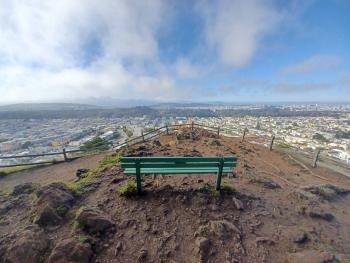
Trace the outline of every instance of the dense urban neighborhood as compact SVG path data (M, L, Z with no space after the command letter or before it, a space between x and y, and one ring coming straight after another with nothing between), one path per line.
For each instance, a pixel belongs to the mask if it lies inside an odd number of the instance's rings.
M182 116L164 117L156 117L145 115L137 117L105 118L107 117L71 118L43 119L39 118L27 119L14 119L0 120L0 155L4 156L49 153L60 151L64 148L68 150L76 150L81 148L84 144L97 136L110 142L112 146L140 135L155 128L173 124L195 123L202 124L212 127L220 127L221 134L225 134L229 136L241 136L245 129L247 134L255 137L256 143L268 144L272 136L276 137L276 145L286 148L291 148L307 152L313 152L318 148L322 149L323 153L346 164L350 164L350 113L349 106L344 105L328 106L306 105L291 105L282 107L296 113L301 111L306 112L312 111L314 112L321 111L330 113L337 112L336 117L329 113L324 116L290 116L286 117L252 116L251 115L226 117L186 117ZM186 107L179 105L172 108L187 110L199 110L216 112L220 110L262 110L254 105L248 106L237 106L217 105L211 106L195 105ZM23 162L23 159L5 159L0 161L0 165L11 165ZM48 157L38 157L31 161L39 162Z

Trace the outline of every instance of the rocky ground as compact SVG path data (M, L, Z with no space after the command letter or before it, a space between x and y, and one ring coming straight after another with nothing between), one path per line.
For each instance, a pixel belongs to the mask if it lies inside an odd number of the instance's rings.
M321 168L313 169L287 155L232 138L225 137L217 138L206 130L180 130L149 142L121 149L117 154L132 156L192 156L239 155L239 163L233 174L223 177L223 190L219 193L214 190L215 175L196 175L146 176L143 181L144 194L140 196L134 195L130 197L122 196L115 190L128 181L117 162L118 155L108 156L95 170L81 170L75 183L54 183L47 185L27 182L16 186L12 192L0 194L0 262L12 263L51 262L73 263L98 262L179 262L316 262L350 262L350 180L340 175Z

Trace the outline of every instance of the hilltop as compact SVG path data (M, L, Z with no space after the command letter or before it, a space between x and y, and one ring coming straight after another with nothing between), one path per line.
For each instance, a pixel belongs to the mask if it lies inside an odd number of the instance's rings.
M201 129L184 129L144 143L122 148L117 153L105 157L96 169L80 170L78 179L69 183L48 183L44 185L29 183L17 185L11 193L3 193L0 197L0 258L8 262L179 262L350 262L350 248L350 180L341 175L322 168L313 169L288 155L246 142L241 142L239 138L220 137ZM234 174L223 177L223 190L219 193L213 189L215 175L175 175L143 178L144 195L125 197L117 191L121 186L132 185L124 175L118 161L120 155L127 156L196 156L239 155L239 162Z

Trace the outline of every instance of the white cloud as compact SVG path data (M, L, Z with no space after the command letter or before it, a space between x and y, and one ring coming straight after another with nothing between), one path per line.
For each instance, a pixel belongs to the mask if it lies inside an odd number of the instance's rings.
M77 100L81 98L97 98L103 96L108 96L121 99L128 98L139 99L150 98L158 100L167 100L176 97L177 92L173 80L166 76L153 77L145 75L139 75L131 74L119 65L111 65L98 69L89 69L89 70L74 68L59 71L37 70L19 66L3 68L0 72L0 76L5 86L11 85L11 88L2 93L2 101L20 101L43 100L49 99L52 100L63 100L68 98Z
M197 78L200 74L200 72L201 70L190 62L189 60L184 58L179 58L181 59L178 59L175 65L175 72L180 78L187 79Z
M0 0L0 79L1 102L11 101L58 99L109 96L113 97L138 98L150 97L164 99L174 96L174 81L162 73L155 77L147 75L147 69L143 66L149 61L156 62L158 58L158 47L156 37L157 32L163 24L164 4L159 0L140 1L134 0L115 1L111 0L73 0L49 1L33 0ZM125 67L125 61L129 64L129 68Z
M272 32L280 24L282 17L280 14L268 1L252 0L238 1L240 0L220 0L216 2L205 1L198 5L198 9L205 22L205 31L208 44L217 50L220 60L224 63L239 68L248 64L259 48L263 37Z
M309 58L299 63L287 66L283 70L284 73L307 73L325 69L332 69L336 67L341 64L341 60L337 55L325 54L319 54L321 55L316 55Z

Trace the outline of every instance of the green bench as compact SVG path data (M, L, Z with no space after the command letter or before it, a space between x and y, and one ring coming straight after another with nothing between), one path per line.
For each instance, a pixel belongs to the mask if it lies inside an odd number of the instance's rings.
M220 190L222 173L232 173L238 158L234 156L229 156L227 157L121 157L121 166L124 170L124 174L128 176L132 175L136 176L137 189L138 193L141 193L141 175L158 174L206 174L210 173L217 174L216 181L216 190Z

